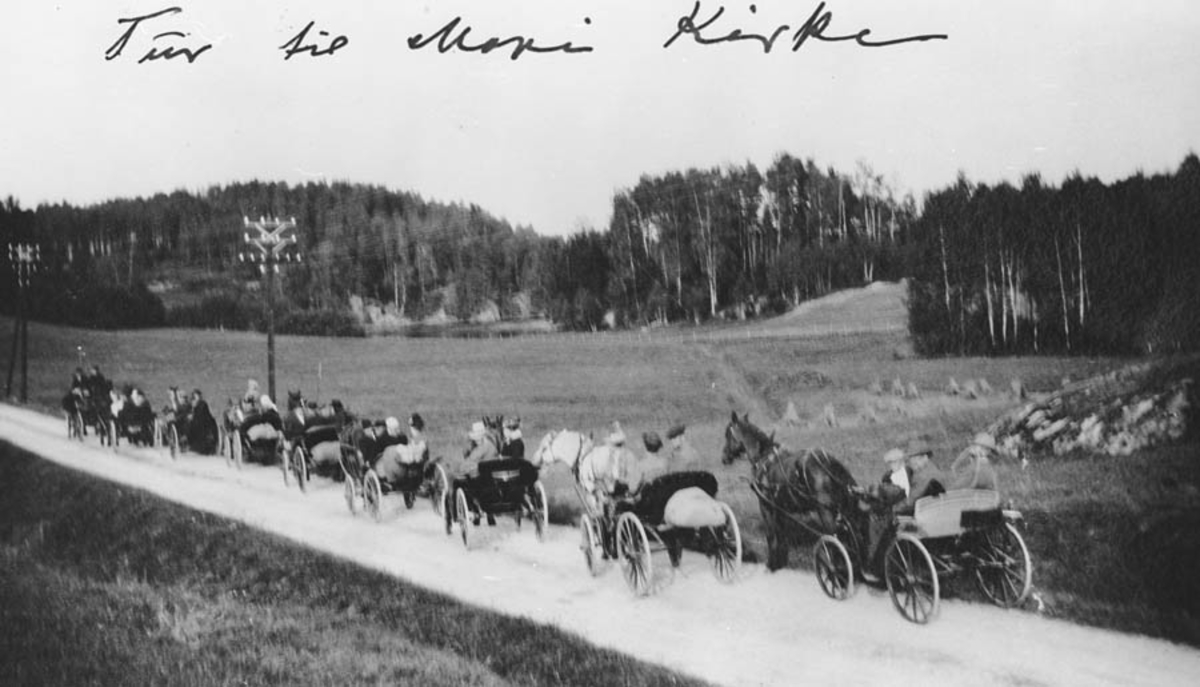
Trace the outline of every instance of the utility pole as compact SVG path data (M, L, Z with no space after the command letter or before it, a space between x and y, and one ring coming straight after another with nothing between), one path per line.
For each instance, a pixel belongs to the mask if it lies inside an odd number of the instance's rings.
M300 262L300 254L295 252L286 252L287 246L299 243L294 235L286 233L296 226L294 218L283 220L261 217L256 222L244 217L244 227L248 229L252 227L259 233L255 236L248 232L243 235L246 243L256 248L258 252L239 253L239 259L244 262L254 262L259 264L260 273L267 275L267 297L268 369L268 393L272 401L276 401L274 330L274 306L275 276L279 270L279 264L285 262Z
M13 333L13 344L8 373L5 397L11 397L15 367L19 348L21 357L21 376L20 399L22 403L27 402L28 336L28 290L31 274L38 271L40 260L40 247L36 244L15 244L9 243L8 248L9 261L15 274L18 289L17 308L17 317Z

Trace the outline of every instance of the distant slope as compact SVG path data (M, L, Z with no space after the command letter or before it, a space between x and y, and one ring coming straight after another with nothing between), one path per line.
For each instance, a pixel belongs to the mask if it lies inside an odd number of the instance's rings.
M805 302L784 315L761 322L759 326L768 329L790 329L818 332L830 331L843 332L904 330L907 325L907 310L905 302L906 284L902 282L876 282L862 288L838 291L818 299Z

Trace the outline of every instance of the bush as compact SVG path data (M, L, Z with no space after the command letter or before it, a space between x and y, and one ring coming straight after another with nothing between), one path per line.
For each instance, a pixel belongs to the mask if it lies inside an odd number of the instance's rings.
M366 333L362 325L350 312L328 309L319 310L299 310L287 312L276 317L275 328L277 333L301 335L345 337L365 337Z

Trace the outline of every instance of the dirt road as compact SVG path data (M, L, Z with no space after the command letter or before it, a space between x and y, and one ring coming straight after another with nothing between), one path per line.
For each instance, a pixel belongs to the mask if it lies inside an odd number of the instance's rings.
M378 524L348 513L340 485L318 479L307 495L285 487L278 469L255 467L234 471L221 458L185 456L173 462L164 451L122 448L115 454L90 440L84 444L67 441L62 420L0 404L0 437L63 465L143 489L188 506L233 518L370 567L488 608L560 626L593 642L724 685L862 684L981 685L1193 685L1200 682L1200 651L1158 640L1081 627L1028 614L951 601L943 604L939 617L929 626L912 626L894 611L886 593L861 588L849 601L837 603L824 597L811 574L792 570L768 575L762 566L746 565L737 584L723 586L714 579L703 556L685 553L682 569L671 576L664 556L655 558L661 587L652 598L632 599L615 567L597 578L589 577L578 549L579 533L575 528L552 526L544 543L538 543L530 526L518 532L510 520L486 529L471 551L465 551L460 539L448 537L426 501L407 512L398 498L386 499L387 518Z

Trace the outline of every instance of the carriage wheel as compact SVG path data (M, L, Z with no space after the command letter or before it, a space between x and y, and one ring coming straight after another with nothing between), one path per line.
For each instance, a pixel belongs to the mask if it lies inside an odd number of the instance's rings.
M594 577L600 575L603 570L603 564L604 554L598 522L585 513L581 515L580 521L581 539L581 548L590 574Z
M161 421L155 420L153 427L151 443L152 447L158 449L164 447L166 443L165 436L165 427Z
M652 566L649 542L644 528L637 516L632 513L624 513L618 522L618 557L626 582L635 595L644 596L650 592L652 576Z
M363 490L364 510L377 522L381 521L382 513L382 490L380 480L377 474L373 469L369 469L366 473L363 482Z
M410 510L412 509L415 503L416 499L416 493L412 491L403 491L402 494L405 507Z
M67 422L68 438L76 439L82 442L83 438L83 426L81 414L77 412L70 412L67 416Z
M712 560L715 577L722 582L729 583L736 580L742 557L742 544L739 527L735 516L731 508L726 503L719 503L725 518L725 523L722 527L711 529L715 544Z
M238 470L242 469L245 458L244 454L245 448L243 444L243 440L239 433L233 433L231 441L231 451L232 461L234 465Z
M298 454L302 449L298 446L290 456L285 450L281 463L281 470L285 487L290 486L292 464L298 457L294 454Z
M1010 608L1023 602L1031 588L1032 567L1029 552L1020 534L1011 523L1005 523L1003 527L992 529L982 533L983 538L978 548L977 555L980 560L975 570L977 585L993 604L1005 608Z
M180 449L180 440L177 427L172 423L167 430L167 436L171 458L173 459L177 459Z
M358 510L359 488L357 482L348 475L344 482L344 497L348 508L352 515L357 515Z
M940 588L936 568L928 551L918 538L908 533L900 533L888 549L885 564L885 575L890 596L896 609L907 619L918 624L925 624L936 615L939 606Z
M434 513L440 515L443 513L447 496L449 492L449 481L445 470L441 464L436 464L434 467L433 483L430 492L430 497Z
M118 445L118 434L116 420L110 420L108 427L109 444L115 452Z
M842 542L832 535L823 535L814 547L814 556L817 579L822 590L833 600L844 600L854 593L854 568L848 552Z
M536 536L538 541L544 541L546 531L548 527L548 503L546 493L543 484L539 480L534 483L532 488L531 499L531 518L534 522Z
M455 491L455 515L458 522L463 543L465 547L469 548L469 543L471 523L471 516L465 491L461 487Z
M310 481L309 454L298 446L293 457L293 462L292 469L301 492L306 493Z

